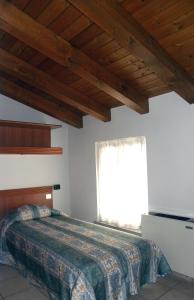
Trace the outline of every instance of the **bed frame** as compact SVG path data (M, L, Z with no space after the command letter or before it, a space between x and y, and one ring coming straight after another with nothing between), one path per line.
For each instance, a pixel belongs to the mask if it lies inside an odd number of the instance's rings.
M44 205L48 206L50 208L54 207L53 206L53 201L52 186L44 186L40 187L24 188L18 189L0 190L0 218L1 218L8 213L17 208L20 206L27 204Z

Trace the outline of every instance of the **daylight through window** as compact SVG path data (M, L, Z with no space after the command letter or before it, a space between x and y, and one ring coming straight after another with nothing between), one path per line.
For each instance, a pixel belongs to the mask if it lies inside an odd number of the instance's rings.
M127 228L134 228L136 229L140 227L141 219L141 215L148 212L148 198L147 175L146 141L144 137L131 137L133 138L128 138L106 141L100 142L96 142L96 161L97 183L98 215L98 220L116 226Z

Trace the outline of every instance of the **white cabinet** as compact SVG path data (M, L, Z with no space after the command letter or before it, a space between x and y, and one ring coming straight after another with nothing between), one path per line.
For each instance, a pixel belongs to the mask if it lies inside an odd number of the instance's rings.
M173 271L189 276L194 278L194 223L178 220L150 215L142 215L142 234L143 238L152 240L161 248L169 263Z

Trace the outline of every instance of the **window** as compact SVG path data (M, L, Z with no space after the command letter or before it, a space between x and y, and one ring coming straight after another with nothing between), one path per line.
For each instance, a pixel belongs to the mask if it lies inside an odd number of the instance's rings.
M148 209L147 171L146 142L145 137L132 137L134 138L129 138L113 140L110 141L96 142L96 162L97 184L98 216L98 220L115 226L138 229L140 226L142 214L147 213Z

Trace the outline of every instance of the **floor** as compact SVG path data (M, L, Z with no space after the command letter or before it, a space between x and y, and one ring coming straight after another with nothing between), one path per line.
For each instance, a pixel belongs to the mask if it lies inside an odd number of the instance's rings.
M186 300L194 300L194 281L187 280L184 278L179 277L175 275L171 275L167 278L160 279L156 284L146 285L142 290L140 295L131 297L131 300ZM11 268L6 266L0 265L0 300L47 300L48 298L39 290L31 286L23 277L19 275L17 271Z

